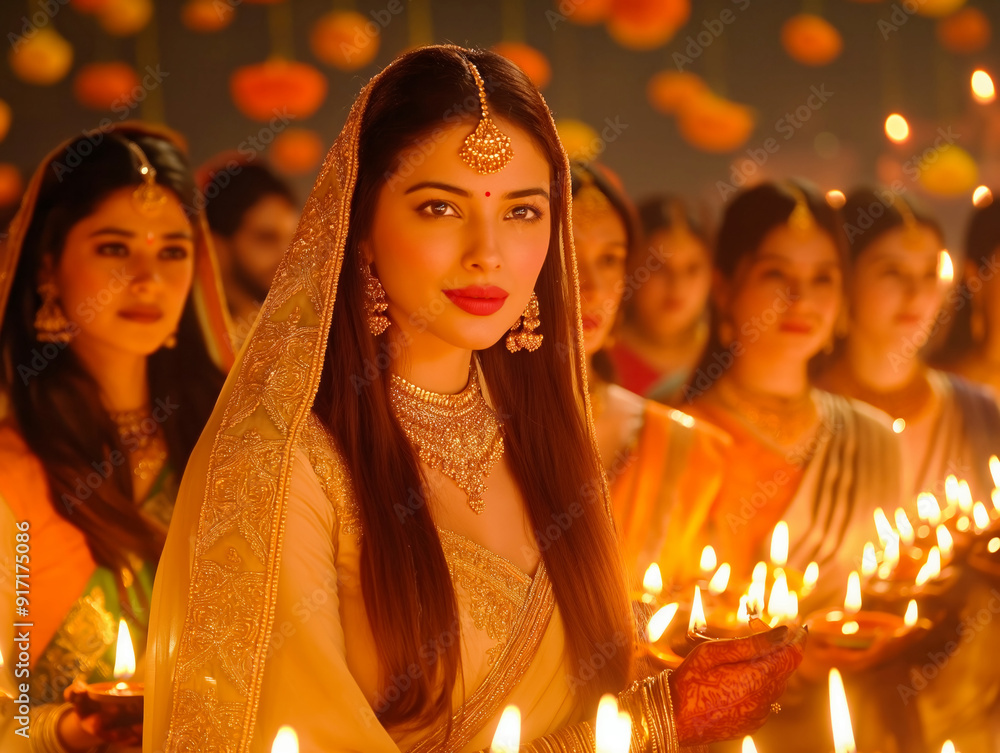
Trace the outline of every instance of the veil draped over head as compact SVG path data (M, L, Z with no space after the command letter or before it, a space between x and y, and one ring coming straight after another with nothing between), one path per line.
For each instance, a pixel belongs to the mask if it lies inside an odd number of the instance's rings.
M148 660L147 704L145 722L146 751L249 751L257 716L263 669L272 634L293 455L316 395L325 357L359 170L359 136L372 88L405 54L373 78L357 97L343 129L329 151L263 307L227 381L208 426L191 457L181 488L154 593ZM577 267L569 222L571 195L566 155L562 184L552 188L562 216L558 242L566 298L572 309L563 313L574 342L553 344L567 349L564 368L571 370L581 411L585 413L590 440L596 452L586 381ZM351 385L333 385L334 389L352 389ZM462 48L445 46L462 54Z
M97 129L83 134L84 140L77 136L62 143L48 154L36 170L29 183L19 209L11 222L7 239L0 247L0 328L3 322L24 244L38 207L41 188L50 168L61 163L68 170L73 168L68 150L76 142L96 144L114 134L127 139L146 136L158 138L168 142L183 154L187 153L186 143L178 133L168 128L138 121L125 121L109 129ZM225 372L234 361L228 310L225 303L216 259L210 245L210 236L203 212L193 207L185 207L195 231L195 275L191 293L194 306L209 355L217 366ZM88 159L81 149L78 154L80 160ZM0 419L4 415L0 403Z

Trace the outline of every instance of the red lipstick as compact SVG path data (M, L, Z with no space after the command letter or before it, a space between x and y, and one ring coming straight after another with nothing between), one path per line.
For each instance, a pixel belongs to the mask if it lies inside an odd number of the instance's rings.
M122 318L136 323L149 324L159 321L163 316L163 312L159 309L155 307L135 307L119 311L117 315Z
M494 286L482 286L474 285L458 289L451 289L443 291L449 300L464 311L477 316L488 316L500 310L504 304L509 294L501 288Z

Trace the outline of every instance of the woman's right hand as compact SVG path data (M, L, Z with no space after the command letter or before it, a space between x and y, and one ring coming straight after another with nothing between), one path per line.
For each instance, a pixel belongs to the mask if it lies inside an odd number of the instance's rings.
M670 676L677 734L683 747L736 738L751 733L763 725L771 711L771 705L783 694L787 680L802 660L806 633L803 629L782 626L747 638L708 641L697 646Z
M59 735L63 742L73 750L84 751L98 745L112 743L123 747L140 746L142 739L142 724L122 725L113 717L106 714L100 705L90 699L83 684L75 683L64 691L65 700L73 704L73 709L64 714L59 723Z

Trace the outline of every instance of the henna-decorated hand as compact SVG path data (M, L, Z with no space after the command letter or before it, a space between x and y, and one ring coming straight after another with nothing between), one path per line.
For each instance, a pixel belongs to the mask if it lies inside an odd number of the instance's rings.
M751 733L763 725L770 712L770 705L783 694L787 680L802 660L806 632L802 629L782 626L747 638L709 641L698 645L672 674L669 681L672 687L676 726L682 746L696 745L736 738Z

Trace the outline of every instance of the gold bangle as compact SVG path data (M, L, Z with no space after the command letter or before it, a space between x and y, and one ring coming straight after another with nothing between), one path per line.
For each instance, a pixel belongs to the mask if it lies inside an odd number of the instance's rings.
M33 753L75 753L76 749L72 751L66 746L59 734L58 728L63 717L73 709L73 705L69 703L62 704L47 704L40 707L35 711L34 718L30 734L30 745ZM86 749L86 753L96 753L100 746L95 746Z

